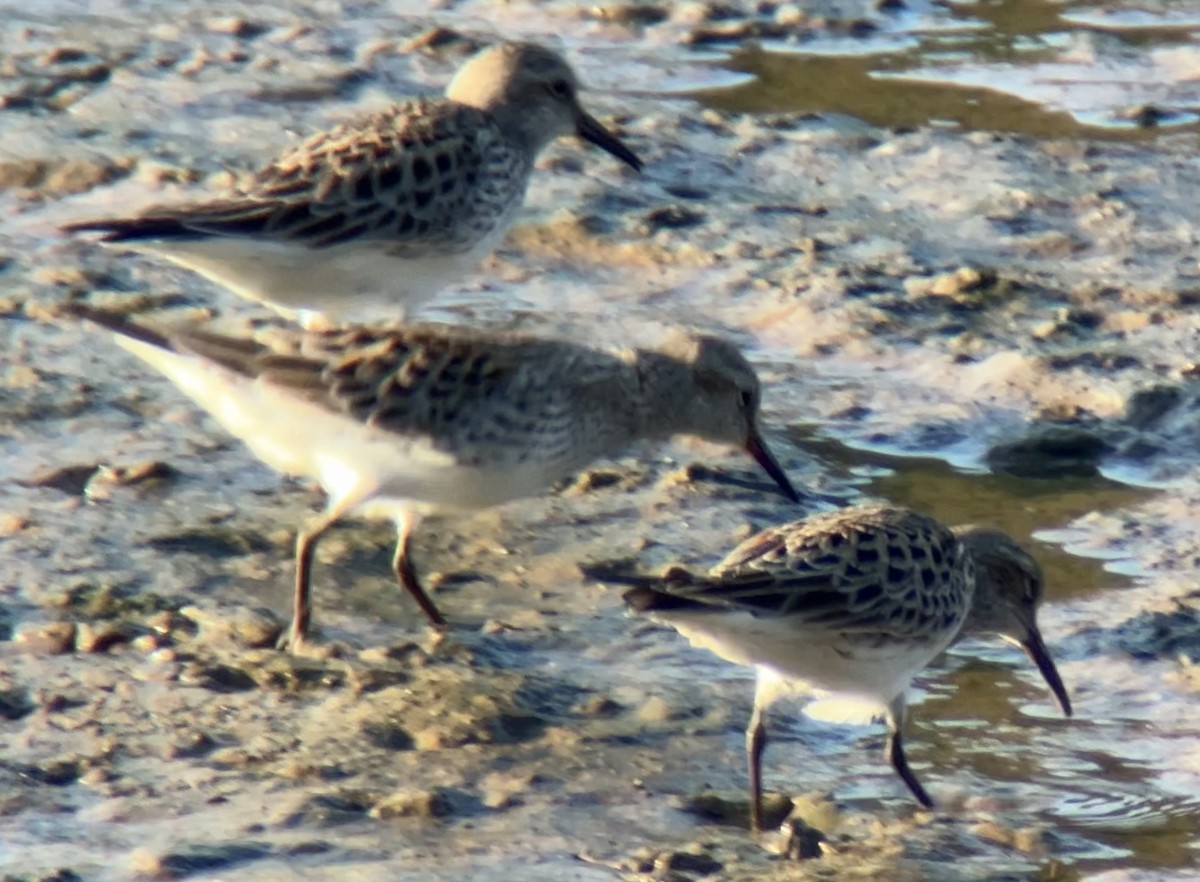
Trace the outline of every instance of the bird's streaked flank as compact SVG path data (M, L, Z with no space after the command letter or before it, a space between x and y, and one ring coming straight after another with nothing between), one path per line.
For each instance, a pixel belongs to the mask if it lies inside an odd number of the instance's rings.
M264 342L194 329L164 329L138 324L117 313L74 304L65 311L113 331L122 346L163 373L272 468L319 482L329 496L327 510L298 533L293 622L287 642L300 647L308 632L310 620L310 573L315 543L337 521L350 516L393 519L399 532L393 565L397 578L435 626L445 621L415 575L409 557L409 538L419 516L427 511L480 509L539 492L598 458L618 452L634 441L686 434L743 447L794 502L798 495L763 441L758 427L759 383L754 370L734 345L718 338L677 334L656 349L605 351L570 342L437 326L283 332Z
M707 575L697 575L675 566L658 579L601 574L601 578L638 584L624 595L630 607L678 630L689 641L735 663L754 666L758 672L754 709L746 731L752 827L762 829L761 759L765 744L764 712L774 699L799 687L834 693L883 716L889 728L888 759L918 802L929 808L934 803L909 767L902 744L906 690L915 675L958 638L975 633L996 633L1023 648L1037 665L1067 717L1072 713L1069 697L1037 627L1036 611L1044 593L1039 565L1005 533L974 526L950 528L911 510L886 506L862 506L820 515L767 530L745 541Z
M497 245L521 208L536 157L554 139L572 132L640 171L641 159L580 106L578 80L565 60L549 49L530 43L502 43L471 58L451 82L444 97L411 100L312 137L265 166L245 190L230 196L191 204L153 207L135 216L82 221L66 225L64 231L102 231L104 242L157 255L190 269L244 297L270 305L287 314L324 315L326 320L400 320L404 311L432 298L442 286L469 273Z

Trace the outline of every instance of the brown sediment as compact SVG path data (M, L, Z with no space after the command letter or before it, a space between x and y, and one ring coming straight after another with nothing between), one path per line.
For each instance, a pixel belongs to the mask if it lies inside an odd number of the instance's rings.
M105 209L194 196L304 133L346 116L366 84L440 87L459 55L402 56L370 44L398 23L382 13L347 26L316 9L237 13L197 8L142 26L93 18L4 29L3 197L18 208L0 220L4 353L0 371L0 444L8 491L3 505L0 712L5 738L0 839L14 844L9 872L180 875L195 869L268 880L286 863L325 879L353 864L369 879L419 871L431 878L612 878L614 872L671 878L965 880L1077 873L1067 840L1095 851L1085 871L1187 873L1196 806L1158 793L1158 779L1192 771L1178 726L1197 688L1190 663L1198 546L1195 197L1200 181L1190 134L1114 143L1027 125L1041 113L1016 106L1006 135L927 125L930 110L870 118L878 127L784 114L768 119L687 103L591 94L648 162L643 180L555 147L537 172L524 215L483 279L449 290L434 315L623 344L679 322L739 335L763 369L767 435L796 484L832 501L879 494L953 522L981 519L1019 535L1060 530L1035 548L1050 581L1045 633L1078 700L1079 728L1055 720L1039 684L998 644L961 649L933 676L909 736L913 763L935 767L948 816L914 815L878 760L878 729L843 737L796 717L782 720L767 787L784 795L833 793L836 810L803 812L809 861L781 862L747 836L736 799L705 816L706 793L742 793L741 733L751 693L743 675L689 652L668 634L625 620L617 591L584 579L579 562L633 557L649 571L673 559L708 566L751 530L804 513L763 490L739 453L683 445L602 465L559 492L472 517L430 519L415 548L453 630L430 636L388 574L392 530L347 525L318 552L323 655L294 659L270 649L289 593L291 532L319 502L311 489L279 478L100 336L40 320L60 298L213 308L227 328L257 328L262 316L192 276L55 235L58 224ZM585 79L611 88L628 65L657 61L660 34L755 28L718 18L766 18L743 3L581 11L568 4L510 4L496 14L517 30L528 15L575 35L613 27L622 39L579 56ZM827 26L784 10L772 26L797 35ZM991 464L997 475L959 472L936 457ZM817 87L833 63L797 64ZM862 101L915 94L894 81ZM36 836L46 816L73 836ZM891 26L879 4L865 4L877 30ZM1160 490L1135 489L1112 476L1159 481ZM1131 741L1164 748L1126 761Z

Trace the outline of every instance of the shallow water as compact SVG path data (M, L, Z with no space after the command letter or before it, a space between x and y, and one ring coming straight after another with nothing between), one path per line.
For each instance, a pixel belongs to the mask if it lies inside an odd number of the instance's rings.
M1001 527L1027 543L1045 570L1048 603L1064 605L1043 618L1048 641L1078 695L1082 692L1091 710L1070 721L1056 720L1057 710L1018 652L979 641L950 653L951 675L927 685L916 728L925 745L932 743L933 774L972 771L971 790L1002 799L1004 781L1024 787L1018 799L1023 811L1033 811L1051 829L1069 834L1059 860L1068 853L1081 876L1116 865L1152 868L1188 868L1196 866L1195 844L1200 805L1191 775L1181 781L1162 775L1155 762L1171 755L1183 732L1146 727L1138 717L1121 721L1132 710L1121 701L1095 701L1073 641L1056 639L1052 634L1087 627L1087 619L1071 616L1071 599L1102 598L1109 606L1121 606L1120 592L1135 589L1135 576L1110 570L1114 561L1068 554L1057 543L1036 541L1046 524L1068 523L1087 513L1102 513L1146 501L1154 492L1104 479L1021 479L979 471L960 471L937 459L889 456L812 439L799 445L822 456L824 462L868 477L864 492L924 510L949 523L984 522Z
M1193 309L1153 295L1194 285L1195 28L1188 4L1030 3L912 4L860 38L814 26L752 46L738 39L690 45L682 36L708 26L684 10L649 28L614 25L577 4L464 4L430 18L421 6L290 4L254 11L237 4L0 4L0 12L33 26L4 32L15 66L4 87L34 81L49 67L40 52L94 40L116 73L53 106L1 111L0 158L150 155L178 179L143 171L68 198L1 191L0 254L14 258L2 277L20 300L57 300L67 291L180 292L185 302L247 316L193 277L56 238L51 227L66 218L195 193L207 176L383 97L441 85L455 60L366 50L382 34L401 42L433 20L476 33L553 33L600 88L635 94L631 132L655 160L639 180L565 141L534 182L526 224L490 265L492 276L446 292L429 317L637 340L677 321L736 333L764 367L766 416L790 473L812 493L805 510L870 496L916 506L949 522L987 521L1029 542L1048 575L1042 626L1077 704L1077 719L1064 721L1018 651L985 640L959 646L921 684L911 717L910 754L949 819L922 825L882 760L879 727L829 727L781 707L767 760L767 786L792 792L833 791L852 841L869 843L870 878L934 872L921 860L964 859L938 878L1184 879L1195 873L1200 769L1194 696L1146 622L1196 583L1196 456L1184 413L1159 454L1105 458L1092 477L1020 479L981 466L990 445L1019 436L1063 399L1082 402L1081 423L1117 424L1132 388L1179 378ZM54 711L3 725L12 798L0 824L0 867L15 874L72 865L100 879L129 878L138 848L246 844L267 849L193 875L394 877L614 878L632 851L714 841L730 878L817 873L767 860L741 829L700 822L677 805L708 785L739 794L750 675L621 616L618 592L582 583L574 560L637 556L643 565L715 562L743 531L799 514L762 492L743 457L685 446L624 458L612 467L627 483L607 491L519 503L501 513L432 521L417 539L420 566L470 576L440 591L470 661L446 661L449 677L395 713L458 712L457 694L505 696L504 675L525 677L514 694L551 734L519 731L507 742L370 753L357 722L382 696L312 683L372 675L334 661L280 687L214 695L136 653L16 658L4 685L98 704L69 730ZM59 592L98 580L211 608L287 607L289 531L318 500L268 473L160 383L92 335L26 321L17 307L0 324L6 347L0 444L7 513L30 516L34 527L0 542L6 561L6 621L61 616ZM319 620L328 637L365 647L419 638L419 618L386 578L389 530L343 530L320 558ZM1084 304L1104 314L1157 310L1160 318L1128 348L1165 360L1114 372L1101 357L1054 373L1041 359L1077 356L1030 335L1101 281L1131 295ZM94 499L16 484L40 469L98 460L167 460L184 473L167 487ZM388 822L298 802L342 788L449 787L463 804L446 819ZM1026 286L1015 295L926 307L901 284L974 261L997 266ZM97 720L127 745L114 766L118 781L31 788L25 762L77 751L104 767ZM742 117L694 122L701 109L850 114L782 125ZM530 774L514 805L483 809L484 777ZM171 738L189 720L244 756L188 752ZM207 23L237 13L278 27L244 42ZM662 476L697 458L727 478L677 487ZM1031 844L1011 847L970 831L985 820L1034 833ZM1122 123L1119 112L1144 103L1179 113L1150 128ZM695 226L645 226L663 204L697 209ZM1045 137L1125 142L1060 154L1035 152ZM1102 323L1095 339L1075 330L1084 355L1126 342ZM1029 254L1003 229L1066 237ZM614 699L613 718L574 710L590 694ZM1178 134L1181 159L1155 152L1164 133ZM992 150L979 131L1029 136ZM85 265L83 280L38 271ZM1128 239L1078 239L1127 227ZM917 130L895 140L871 126ZM601 90L602 110L625 109Z
M739 111L842 113L875 125L906 127L934 124L1043 137L1152 138L1166 132L1199 130L1200 92L1190 74L1200 57L1196 43L1200 13L1183 2L1152 11L1137 3L1019 1L949 4L941 14L900 13L885 17L876 33L857 38L816 36L806 39L765 40L753 48L736 47L724 66L753 77L739 87L701 91L696 96L710 106Z

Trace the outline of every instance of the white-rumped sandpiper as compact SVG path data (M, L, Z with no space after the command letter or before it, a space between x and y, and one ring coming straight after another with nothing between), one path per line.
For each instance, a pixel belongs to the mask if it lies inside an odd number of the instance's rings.
M233 196L190 204L153 207L133 217L90 220L68 224L64 231L102 231L104 242L165 257L249 298L306 319L395 321L408 309L432 298L443 285L470 272L495 247L520 211L536 157L554 138L573 132L640 170L639 157L579 105L579 82L567 62L553 51L531 43L501 43L469 59L450 84L445 97L412 100L312 137L263 168L248 187Z
M657 348L606 351L571 342L439 326L374 328L362 326L325 331L283 331L264 342L194 329L161 329L135 323L121 314L74 304L63 310L114 331L121 345L160 371L275 470L316 480L329 495L326 511L298 532L294 613L289 642L296 648L304 641L310 622L310 573L315 543L336 521L352 516L393 519L399 532L393 566L397 577L435 626L445 621L420 585L409 559L409 538L419 516L431 510L480 509L539 492L600 457L616 453L635 441L684 434L742 446L793 502L799 496L762 439L758 423L760 392L756 373L734 344L718 338L677 333Z
M761 759L765 744L764 710L778 697L800 690L828 693L874 715L883 715L889 728L888 759L919 803L929 808L934 803L908 766L901 739L906 709L905 693L913 677L958 638L975 633L996 633L1022 647L1038 667L1067 717L1072 713L1069 697L1037 627L1036 612L1043 595L1043 574L1034 559L1003 532L972 526L949 528L928 517L903 508L875 505L854 507L768 529L746 540L705 576L674 566L657 579L621 576L595 571L598 577L637 584L624 597L632 608L676 629L692 643L730 661L756 667L757 683L753 712L746 733L753 829L762 829Z

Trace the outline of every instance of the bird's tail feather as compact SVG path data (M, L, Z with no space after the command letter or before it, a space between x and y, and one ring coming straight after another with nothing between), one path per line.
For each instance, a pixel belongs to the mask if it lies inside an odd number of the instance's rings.
M78 301L72 301L59 305L55 310L55 315L86 321L104 328L114 333L164 350L173 351L177 348L169 335L153 328L131 321L127 313L95 307Z
M679 588L700 583L702 578L679 566L672 566L659 575L652 575L637 571L632 560L620 560L585 565L581 568L586 576L599 581L631 586L623 595L623 599L635 612L642 613L701 608L705 605L675 593Z
M156 239L202 238L203 234L184 225L179 219L166 215L129 218L92 219L65 224L59 228L65 233L96 232L103 233L99 241L111 243Z

